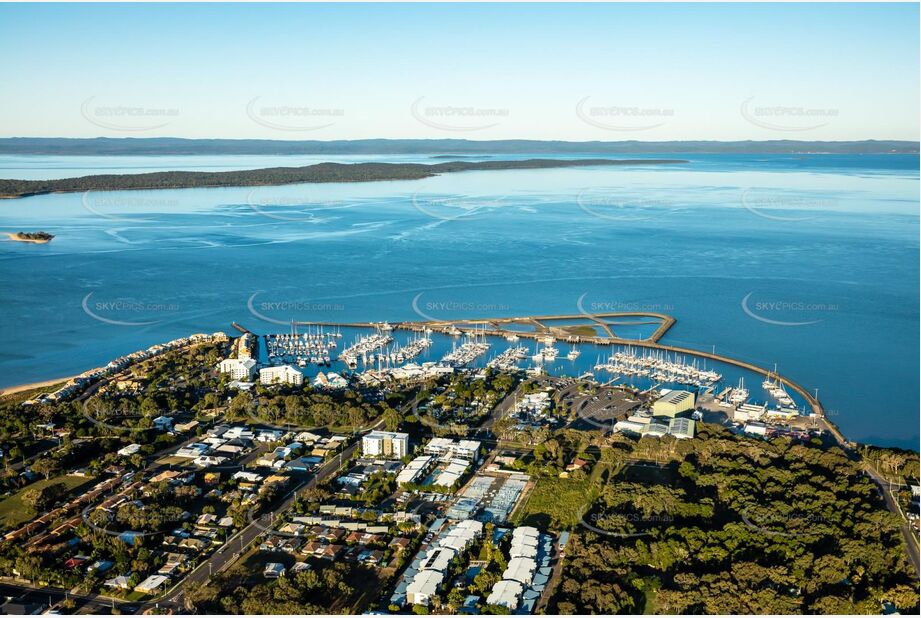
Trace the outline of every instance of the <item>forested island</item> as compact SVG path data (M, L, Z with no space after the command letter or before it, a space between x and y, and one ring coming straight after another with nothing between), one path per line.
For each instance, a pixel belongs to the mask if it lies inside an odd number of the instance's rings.
M37 243L41 244L49 242L54 238L54 235L43 231L36 232L27 232L7 233L7 235L11 240L20 242Z
M234 186L268 186L305 183L363 182L394 180L413 180L426 178L444 173L492 170L563 168L567 167L675 164L688 162L676 159L638 159L634 160L590 159L575 160L530 159L526 160L478 161L454 161L431 165L407 163L357 163L353 164L323 163L300 167L283 167L219 172L175 171L134 174L111 174L47 180L26 180L0 179L0 198L15 198L50 193L91 191L229 187Z

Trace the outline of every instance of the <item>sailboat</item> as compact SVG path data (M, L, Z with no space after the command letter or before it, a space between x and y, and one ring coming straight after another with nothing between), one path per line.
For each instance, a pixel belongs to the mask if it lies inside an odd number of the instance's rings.
M567 354L567 359L572 360L576 360L580 355L580 351L573 345L571 349Z

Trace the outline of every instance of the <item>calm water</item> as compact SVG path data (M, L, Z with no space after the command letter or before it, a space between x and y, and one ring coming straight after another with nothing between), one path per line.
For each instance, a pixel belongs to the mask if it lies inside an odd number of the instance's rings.
M0 384L7 385L73 374L135 349L192 332L226 330L233 319L258 332L284 331L288 320L362 321L642 310L668 312L679 320L663 342L722 353L778 369L818 393L829 413L850 438L890 445L918 447L919 255L918 160L916 156L676 155L690 161L684 165L523 171L469 172L410 182L52 195L0 203L0 231L45 229L58 237L45 246L0 241L0 308ZM316 163L320 157L4 157L0 157L0 177L36 178L169 169L231 169ZM651 327L630 323L619 326L626 335L643 336ZM380 161L444 161L425 156L372 157ZM585 350L585 364L594 364L596 353ZM373 158L321 157L348 162Z

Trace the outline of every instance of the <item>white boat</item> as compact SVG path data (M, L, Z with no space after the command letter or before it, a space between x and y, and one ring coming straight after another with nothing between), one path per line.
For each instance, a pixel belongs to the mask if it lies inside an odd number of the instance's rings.
M730 391L728 399L731 404L740 404L746 402L749 397L749 391L744 386L744 378L740 378L738 387L734 388Z
M576 360L580 355L580 351L573 346L571 350L567 353L567 359L572 360Z

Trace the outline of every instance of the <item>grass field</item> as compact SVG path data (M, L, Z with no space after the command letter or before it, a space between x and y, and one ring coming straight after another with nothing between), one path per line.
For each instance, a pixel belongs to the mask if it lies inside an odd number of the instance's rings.
M591 491L592 483L589 478L578 480L546 476L538 479L536 484L528 496L526 504L515 514L516 525L530 525L544 529L569 529L577 524L582 514L594 500L594 492Z
M578 524L582 516L598 496L601 487L610 476L610 467L602 462L594 466L589 476L578 480L573 478L560 478L556 476L542 476L537 479L535 486L525 498L526 502L515 509L512 519L515 525L530 525L545 529L572 529Z
M82 486L91 484L94 479L76 476L67 475L45 480L41 480L33 483L0 501L0 527L14 527L22 524L37 515L34 510L22 501L22 495L30 489L39 489L57 482L63 482L71 493Z

